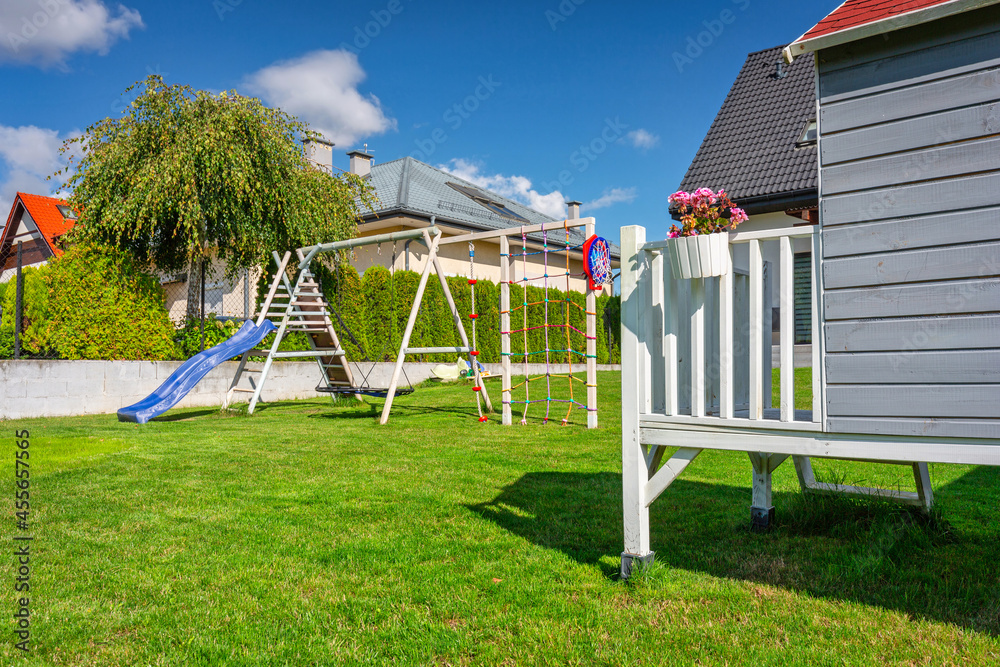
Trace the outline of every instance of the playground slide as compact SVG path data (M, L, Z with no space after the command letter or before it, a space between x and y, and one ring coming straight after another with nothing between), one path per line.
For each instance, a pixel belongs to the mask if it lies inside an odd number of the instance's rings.
M225 361L256 347L270 333L277 328L270 320L264 320L259 328L253 321L246 321L241 329L229 339L192 357L181 365L165 382L146 398L132 405L119 409L117 413L119 420L143 424L174 406L211 370Z

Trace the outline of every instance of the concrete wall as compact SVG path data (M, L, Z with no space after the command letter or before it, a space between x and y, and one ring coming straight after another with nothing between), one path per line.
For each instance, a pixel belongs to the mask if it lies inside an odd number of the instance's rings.
M146 397L174 372L182 362L21 360L17 361L0 361L0 419L16 419L94 414L111 414ZM266 382L261 399L272 402L323 396L314 390L320 378L317 366L310 362L275 362ZM176 407L221 406L236 368L236 362L227 362L212 370ZM387 386L394 365L380 362L373 370L371 364L354 364L355 372L370 373L368 381L370 386ZM405 364L407 378L415 385L431 377L434 364ZM531 373L544 373L544 365L532 364ZM499 364L486 364L492 372L499 373ZM601 366L601 370L618 370L620 366ZM565 372L565 366L556 366L554 372ZM248 393L240 396L245 402Z

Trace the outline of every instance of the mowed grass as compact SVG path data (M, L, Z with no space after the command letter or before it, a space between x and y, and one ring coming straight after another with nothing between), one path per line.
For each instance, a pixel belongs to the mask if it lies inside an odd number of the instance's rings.
M749 533L750 465L744 453L705 452L650 509L655 564L627 583L617 579L622 547L619 373L600 374L601 428L588 432L582 411L572 415L575 423L502 427L496 418L480 425L469 385L424 386L398 402L388 427L375 424L373 406L313 400L263 405L251 418L204 409L175 410L145 426L118 423L113 415L4 422L7 493L13 496L13 431L30 429L32 477L32 652L21 657L9 631L0 644L0 665L290 665L753 664L757 665L996 664L1000 659L999 473L995 468L935 465L931 469L940 510L929 519L879 504L803 499L791 465L779 467L774 480L778 527L765 535ZM907 485L906 468L830 462L817 470L849 482ZM13 557L2 558L5 618L12 628ZM9 537L14 521L11 496L5 520Z

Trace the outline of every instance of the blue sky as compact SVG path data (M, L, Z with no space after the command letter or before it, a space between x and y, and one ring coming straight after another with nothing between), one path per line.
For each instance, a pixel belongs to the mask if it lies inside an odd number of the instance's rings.
M346 169L346 151L367 143L378 163L409 155L454 172L546 212L561 215L564 199L582 200L585 214L597 217L599 232L616 242L622 224L668 229L667 196L675 190L748 53L790 42L835 8L837 1L755 0L711 0L661 3L589 0L512 1L501 3L417 0L338 2L239 0L179 0L174 2L78 0L4 0L0 9L0 76L5 102L0 109L0 204L6 212L17 189L46 195L52 187L43 178L60 167L60 141L103 117L119 115L126 104L125 88L150 73L160 73L167 82L214 90L232 89L255 95L302 118L335 141L335 164Z

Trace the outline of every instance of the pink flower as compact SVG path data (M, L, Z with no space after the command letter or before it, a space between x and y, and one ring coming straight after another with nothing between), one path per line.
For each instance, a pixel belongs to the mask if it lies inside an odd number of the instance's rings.
M730 220L730 224L734 226L748 220L748 216L743 209L736 207L732 207L731 210Z
M668 238L671 239L680 237L681 233L679 229L675 226L673 226L669 229Z
M693 203L696 207L700 201L708 205L711 205L715 200L717 194L709 188L702 187L695 191L692 196Z
M689 193L682 191L678 191L668 197L668 202L678 204L684 206L690 205L691 196Z

